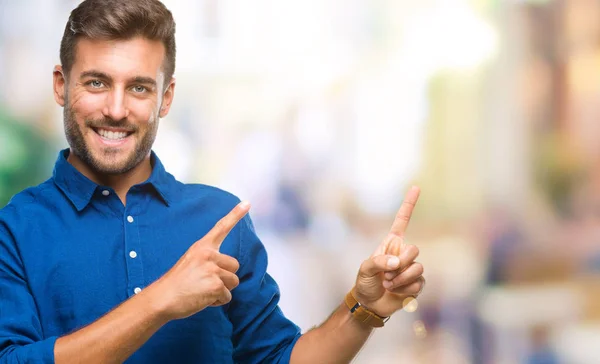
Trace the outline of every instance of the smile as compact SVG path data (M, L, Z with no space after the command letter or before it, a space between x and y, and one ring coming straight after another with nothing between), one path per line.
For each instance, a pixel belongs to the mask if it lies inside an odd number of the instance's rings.
M94 131L103 138L106 139L113 141L118 141L124 139L131 134L129 133L131 132L119 131L113 131L105 129L95 129L94 127Z

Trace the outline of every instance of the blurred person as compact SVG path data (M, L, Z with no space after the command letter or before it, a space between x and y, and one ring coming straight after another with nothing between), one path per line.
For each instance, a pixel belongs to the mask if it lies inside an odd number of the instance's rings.
M549 327L541 326L537 326L532 328L530 333L532 345L531 351L526 355L525 364L559 364L560 360L550 342L551 331Z
M346 298L325 322L303 334L278 308L279 292L276 282L266 273L267 254L247 214L251 205L224 191L207 185L179 183L167 172L152 149L160 119L168 114L175 94L175 23L169 10L157 0L86 0L71 12L60 46L60 62L53 70L54 99L64 110L64 126L69 148L59 152L52 177L40 185L18 193L0 213L0 363L180 363L220 363L237 362L260 363L349 363L366 341L374 327L381 327L409 296L418 297L424 285L423 266L415 261L419 249L404 243L403 236L419 194L417 186L409 190L387 236L360 266L355 282Z

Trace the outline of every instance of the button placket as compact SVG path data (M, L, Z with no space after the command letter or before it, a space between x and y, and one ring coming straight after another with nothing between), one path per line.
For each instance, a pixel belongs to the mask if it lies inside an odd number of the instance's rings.
M144 286L143 271L143 266L141 258L139 254L141 247L141 242L139 230L139 216L135 215L130 208L133 202L128 201L128 211L124 211L125 219L124 225L125 235L124 253L126 254L126 264L128 283L127 285L128 289L127 295L131 296L140 292Z

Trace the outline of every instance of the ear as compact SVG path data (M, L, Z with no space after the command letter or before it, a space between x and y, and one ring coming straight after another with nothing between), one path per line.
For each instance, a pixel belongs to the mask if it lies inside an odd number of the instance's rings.
M162 104L160 109L159 116L161 118L165 117L169 112L174 96L175 82L175 78L173 77L170 82L163 94Z
M62 66L56 65L53 71L53 88L55 101L61 106L64 107L65 105L65 96L66 78L63 72Z

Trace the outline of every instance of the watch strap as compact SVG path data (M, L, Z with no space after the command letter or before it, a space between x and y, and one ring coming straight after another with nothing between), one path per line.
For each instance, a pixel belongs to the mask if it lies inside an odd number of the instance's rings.
M383 327L385 323L390 317L382 317L371 311L367 308L358 302L353 293L353 289L345 296L345 303L349 309L353 317L359 321L372 327Z

